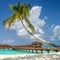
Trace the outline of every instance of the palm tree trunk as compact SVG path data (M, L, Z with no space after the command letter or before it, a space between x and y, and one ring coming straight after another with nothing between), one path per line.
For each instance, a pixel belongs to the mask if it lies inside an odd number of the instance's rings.
M21 21L21 22L26 31L31 35L36 38L42 42L43 42L49 45L56 47L57 47L59 46L52 43L41 38L37 35L30 32L25 26L22 20Z

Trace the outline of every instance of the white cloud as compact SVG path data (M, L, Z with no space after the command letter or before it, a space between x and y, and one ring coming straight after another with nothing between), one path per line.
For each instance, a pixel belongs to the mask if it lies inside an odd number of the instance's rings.
M60 40L60 25L58 25L54 27L53 31L53 35L51 39L52 40Z
M45 16L44 18L46 21L47 17L47 16Z
M39 16L40 16L42 7L38 6L35 6L31 9L30 14L30 19L31 23L35 26L39 26L42 27L47 23L43 20L45 19L40 19Z
M24 30L26 29L21 29L17 31L17 35L20 36L25 36L29 34Z
M2 44L11 44L15 41L13 40L7 39L9 40L4 40L3 39Z
M20 21L16 19L15 23L12 25L10 29L17 30L22 29L23 28Z
M42 7L38 6L36 6L32 7L32 9L30 11L30 15L29 19L30 21L35 27L36 32L34 33L40 36L43 36L44 34L44 29L43 31L42 26L43 28L46 23L44 19L40 19L39 16L40 16ZM25 36L25 37L29 35L22 26L20 22L17 20L16 20L12 27L11 28L11 29L16 30L18 36ZM27 26L25 22L24 20L24 24ZM30 30L28 27L27 28Z
M53 23L49 29L53 29L54 28L54 24Z
M41 29L39 29L40 34L44 34L44 31Z
M40 37L44 36L44 33L46 32L42 31L44 30L38 27L36 27L35 31L36 29L36 32L34 33ZM35 39L35 37L31 36L30 35L31 38L29 39Z

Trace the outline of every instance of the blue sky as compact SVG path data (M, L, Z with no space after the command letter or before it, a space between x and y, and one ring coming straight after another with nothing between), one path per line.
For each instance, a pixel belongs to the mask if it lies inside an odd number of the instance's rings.
M36 23L40 22L40 24L35 27L38 27L39 31L37 34L41 37L47 40L56 44L60 45L60 0L20 0L21 2L22 3L27 2L25 3L30 3L31 5L31 11L33 10L35 6L35 9L36 7L38 11L37 12L39 14L36 15L36 12L35 12L33 13L31 12L31 15L33 14L35 16L34 18L33 16L33 20L36 16L37 16L39 17L35 18L39 20L37 20L38 22ZM20 33L22 31L20 30L13 29L7 30L3 25L3 23L4 19L5 19L12 14L12 9L11 11L8 7L9 4L17 4L18 0L0 0L0 43L5 43L6 45L6 43L14 45L26 44L30 43L34 41L38 41L38 40L33 38L27 34L25 36L24 33L22 35L22 37ZM31 21L32 19L32 17L30 17ZM19 35L18 33L19 31ZM43 8L40 8L41 7ZM41 25L43 26L40 26Z

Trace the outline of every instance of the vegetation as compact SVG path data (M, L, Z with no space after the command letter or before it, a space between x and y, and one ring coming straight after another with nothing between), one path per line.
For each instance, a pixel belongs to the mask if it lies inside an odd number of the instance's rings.
M35 28L34 27L29 20L29 17L30 13L29 15L30 8L30 4L25 3L21 4L19 1L17 5L10 4L9 7L9 8L13 10L13 11L12 15L7 18L7 19L3 21L4 27L7 23L8 24L8 28L10 28L10 25L11 27L17 18L20 22L21 20L22 25L28 33L36 38L41 41L45 43L53 46L55 47L58 46L45 40L41 38L35 34L31 33L34 32L35 30ZM30 32L28 28L25 26L23 22L25 22L22 20L26 20L25 21L29 27L32 31L33 32Z

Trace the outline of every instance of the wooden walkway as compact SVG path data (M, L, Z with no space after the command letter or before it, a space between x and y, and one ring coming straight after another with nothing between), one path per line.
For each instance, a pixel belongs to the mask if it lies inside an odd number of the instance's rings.
M42 51L40 52L43 53L43 51L47 51L48 54L51 50L52 50L56 52L60 51L60 47L51 48L47 48L37 47L31 47L30 45L22 46L13 46L4 45L0 46L0 48L4 48L3 49L7 48L9 51L10 47L11 49L19 51L20 50L28 52L29 50L29 53L31 49L32 53L33 53L35 49L36 53L38 53L38 51Z
M36 52L37 54L39 49L41 52L42 53L44 52L42 51L47 51L47 53L50 53L48 52L52 50L56 52L60 51L60 48L40 48L28 47L23 47L15 48L15 47L12 49L17 50L22 50L22 51L26 50L27 53L29 50L29 53L31 49L33 54L33 50L37 51Z

